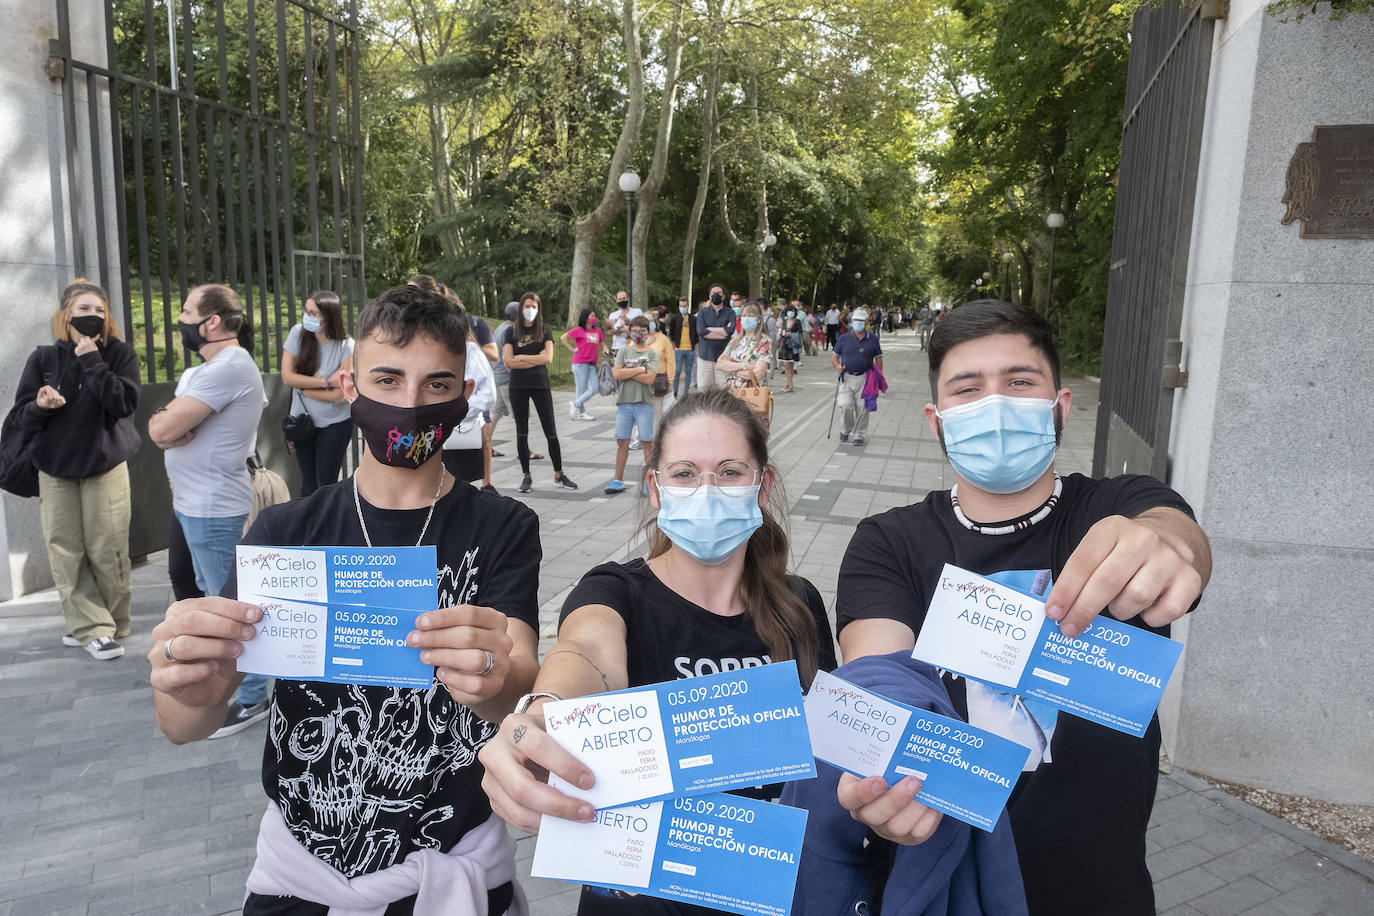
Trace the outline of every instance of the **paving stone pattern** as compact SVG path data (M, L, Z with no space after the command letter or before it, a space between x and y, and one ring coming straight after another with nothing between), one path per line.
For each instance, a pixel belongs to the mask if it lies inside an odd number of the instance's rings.
M259 782L263 735L261 726L220 741L173 747L154 729L148 680L149 633L170 600L161 553L135 571L134 630L125 658L104 663L59 643L63 627L54 594L48 591L0 605L0 914L217 914L238 912L263 802ZM825 433L836 381L826 358L805 359L795 393L777 394L771 447L785 485L795 566L815 583L832 610L839 562L857 520L914 501L953 481L922 413L928 397L925 360L910 335L884 339L890 391L871 420L867 445L855 447ZM1234 914L1374 914L1374 866L1180 772L1163 778L1148 840L1160 911L1179 916ZM554 490L548 459L534 462L534 490L521 497L511 419L501 421L495 482L501 492L526 501L542 518L541 637L550 645L563 598L580 575L596 563L642 552L635 532L644 501L631 492L605 496L614 456L613 404L604 397L590 402L591 423L566 420L568 394L554 395L567 472L582 488L574 492ZM1089 470L1097 386L1073 378L1074 403L1057 464L1062 471ZM573 914L578 890L570 884L527 877L534 838L517 839L523 885L538 916ZM643 452L631 452L630 474L639 474ZM547 453L535 423L532 447Z

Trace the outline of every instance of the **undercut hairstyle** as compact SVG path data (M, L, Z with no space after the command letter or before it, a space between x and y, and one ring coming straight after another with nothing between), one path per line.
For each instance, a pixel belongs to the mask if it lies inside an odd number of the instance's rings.
M766 473L771 472L772 486L768 505L762 508L763 524L748 540L740 591L745 616L766 647L772 662L795 659L803 687L810 686L818 667L819 639L814 619L808 606L789 586L787 565L790 553L786 531L770 507L788 505L780 474L769 464L768 431L756 413L724 387L689 391L664 414L652 444L646 441L645 469L662 467L666 447L672 442L675 426L694 415L708 417L715 423L726 422L735 423L745 437L751 462ZM641 524L641 532L649 536L649 558L657 557L670 550L671 540L658 528L652 515Z
M466 315L457 309L451 301L437 292L428 292L416 286L408 284L387 289L367 305L357 317L356 339L359 343L370 339L396 347L405 347L419 334L443 345L454 355L465 361L469 328Z
M329 290L318 290L311 293L307 298L314 302L320 313L322 324L321 329L329 340L345 340L347 333L343 318L341 302L337 294ZM299 352L296 358L296 371L301 375L314 376L319 368L320 348L316 335L303 329L298 347Z
M221 284L205 284L195 288L192 292L199 292L197 307L199 316L204 319L216 315L220 316L222 328L228 332L237 333L249 323L238 293L231 287Z
M122 340L118 327L115 323L107 294L101 286L84 278L77 278L64 289L60 297L58 308L50 318L50 328L54 337L60 340L69 340L68 330L73 308L77 299L86 294L93 294L100 298L105 307L104 326L99 336L102 344L111 339Z
M936 324L928 345L929 375L932 401L938 401L938 379L943 360L949 351L960 344L990 336L1006 334L1023 336L1045 357L1051 369L1053 386L1057 391L1061 386L1060 363L1050 325L1039 314L1023 306L995 299L974 300L949 312Z

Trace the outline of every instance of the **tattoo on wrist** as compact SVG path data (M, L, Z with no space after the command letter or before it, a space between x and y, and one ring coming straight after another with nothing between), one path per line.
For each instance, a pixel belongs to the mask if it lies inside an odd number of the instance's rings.
M600 677L602 681L604 689L609 691L611 689L605 673L589 658L582 653L572 650L564 649L551 652L546 658L550 657L555 654L572 654L583 659Z
M527 726L523 725L519 725L514 729L513 736L513 741L515 744L519 744L527 732Z

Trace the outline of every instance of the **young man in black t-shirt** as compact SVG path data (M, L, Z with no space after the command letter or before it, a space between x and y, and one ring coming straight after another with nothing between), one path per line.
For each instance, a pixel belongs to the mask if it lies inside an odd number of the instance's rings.
M985 300L969 304L946 317L935 330L929 346L933 403L926 406L927 419L958 475L956 488L932 492L921 502L866 519L858 526L840 568L837 598L839 640L844 660L913 649L944 562L981 574L1049 570L1055 583L1047 598L1047 613L1067 636L1080 635L1103 608L1117 619L1167 636L1170 624L1193 607L1210 575L1210 549L1185 500L1150 477L1128 476L1095 481L1077 474L1061 479L1053 469L1053 455L1072 394L1059 383L1059 366L1048 326L1037 314L1008 303ZM1155 792L1160 734L1157 718L1141 740L1050 707L947 674L944 680L956 709L972 723L1027 745L1028 759L1008 806L1032 914L1154 914L1152 884L1145 862L1145 835ZM862 780L846 775L839 786L839 802L883 839L906 844L921 843L933 833L941 815L912 801L920 784L910 776L889 789L880 777Z
M427 690L286 680L277 682L264 756L263 783L269 802L258 840L260 854L249 879L245 915L322 916L329 906L361 907L400 916L442 893L446 912L503 914L513 901L513 845L480 787L482 772L475 755L537 674L537 585L540 550L536 515L525 506L455 481L443 471L439 452L448 432L467 412L464 372L466 320L442 299L409 286L385 292L359 316L354 378L343 378L343 389L368 447L354 477L319 490L308 498L265 510L243 539L246 543L289 546L408 546L433 543L438 550L438 608L421 614L407 640L434 669L435 681ZM152 680L158 725L175 744L204 738L221 723L227 699L241 677L233 663L260 616L259 608L233 600L237 583L230 579L223 596L177 601L154 631Z

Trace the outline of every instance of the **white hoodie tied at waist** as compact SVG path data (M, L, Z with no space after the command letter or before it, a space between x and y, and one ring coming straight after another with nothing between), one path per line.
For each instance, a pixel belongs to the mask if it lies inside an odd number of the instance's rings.
M417 894L413 916L501 916L488 913L487 891L511 881L514 893L508 916L528 916L527 902L515 877L515 845L503 821L494 814L484 823L466 834L447 854L431 849L418 849L391 867L350 879L306 850L289 830L276 803L269 801L261 821L257 842L257 857L247 880L247 892L264 895L291 896L328 906L330 916L382 916L389 903Z

